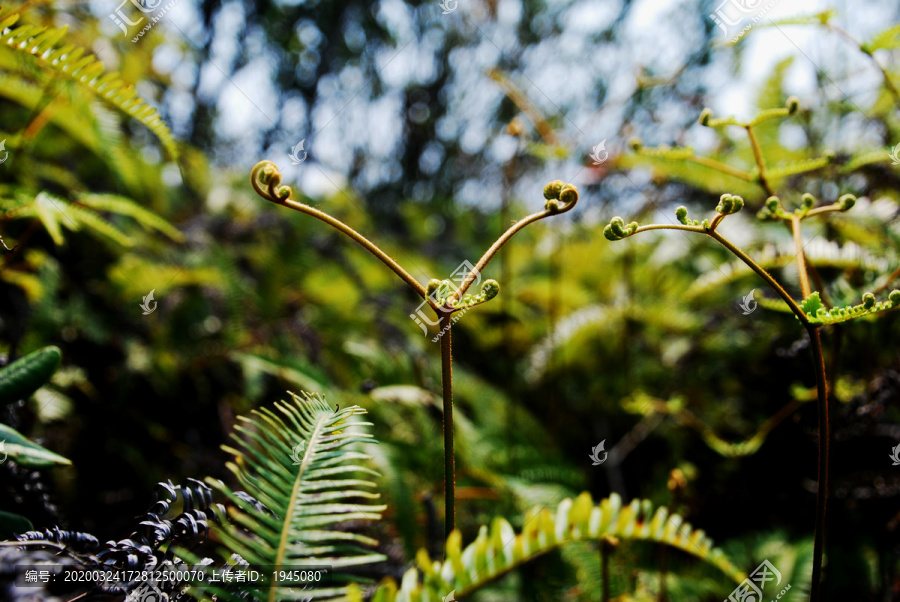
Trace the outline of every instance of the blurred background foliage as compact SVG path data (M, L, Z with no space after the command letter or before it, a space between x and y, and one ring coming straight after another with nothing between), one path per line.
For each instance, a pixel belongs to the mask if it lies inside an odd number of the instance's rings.
M896 3L869 1L862 12L838 1L835 12L776 26L763 20L735 46L724 45L709 15L713 2L459 2L458 11L443 16L437 2L180 1L144 36L134 43L109 18L112 2L6 2L0 17L19 12L23 23L69 28L63 41L88 49L157 109L177 139L177 149L88 88L0 44L0 133L10 157L0 167L0 234L10 250L0 258L0 347L4 364L47 344L62 348L62 368L31 400L3 409L3 421L74 464L38 473L3 464L4 510L26 515L37 528L57 524L114 540L147 508L155 481L208 475L228 480L220 448L238 415L284 396L284 390L322 392L331 404L363 406L370 412L387 511L375 530L389 561L382 573L398 576L420 547L441 549L440 351L409 317L419 301L377 261L316 221L264 203L248 186L249 167L262 157L277 161L289 182L392 254L421 281L448 276L464 259L474 262L511 221L540 205L542 184L557 177L578 184L582 199L573 214L528 228L506 247L485 276L501 281L500 297L464 315L454 330L457 419L458 523L468 542L484 522L579 493L649 498L701 526L746 571L768 557L794 585L789 599L803 599L812 549L816 436L814 379L804 333L791 315L763 307L745 317L737 304L752 289L764 297L763 283L708 241L673 233L610 244L600 233L613 214L662 222L684 203L695 217L711 211L722 191L744 195L749 209L725 222L723 232L779 274L798 295L788 230L751 219L767 195L760 186L650 148L681 145L739 169L754 168L746 134L737 128L709 130L696 122L702 108L747 117L800 96L798 115L759 126L769 166L829 157L817 171L772 180L789 207L806 190L828 203L849 192L861 198L852 211L809 226L807 253L832 304L856 303L864 291L897 286L900 174L887 153L900 139L898 35L872 36L900 18ZM828 599L900 600L900 476L887 457L900 438L897 315L888 314L824 330L833 392L833 482L828 539ZM622 543L612 556L612 592L625 598L682 600L721 599L734 587L715 570L648 544ZM576 544L478 593L479 600L600 600L597 546ZM610 454L605 465L592 467L588 452L603 439ZM604 139L610 159L594 166L587 153ZM290 166L289 150L302 139L310 158ZM159 308L144 316L138 304L153 289ZM627 139L637 136L646 146L631 153Z

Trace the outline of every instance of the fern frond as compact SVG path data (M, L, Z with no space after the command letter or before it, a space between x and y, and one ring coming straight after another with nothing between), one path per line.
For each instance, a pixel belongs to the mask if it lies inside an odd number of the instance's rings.
M91 210L68 202L45 192L40 192L33 201L22 204L0 215L0 219L10 219L32 217L41 221L54 243L61 246L64 242L61 226L65 225L69 230L76 231L83 225L125 247L129 247L134 244L133 240L126 234Z
M876 273L884 273L890 270L890 265L895 262L883 257L873 256L857 244L849 242L841 246L835 242L822 239L814 239L804 249L804 254L808 263L818 268L859 269ZM754 273L743 261L737 260L730 263L721 265L718 270L708 272L696 280L688 290L685 296L688 301L729 283ZM749 253L750 257L763 268L769 270L782 268L792 263L797 253L792 243L785 243L781 245L767 245L757 253Z
M802 403L809 401L815 398L806 398L792 401L761 425L752 436L737 442L730 442L718 435L715 430L684 407L684 400L679 397L674 397L667 401L653 397L641 391L637 391L621 401L622 409L630 413L648 416L659 414L670 416L678 423L698 432L708 447L724 457L741 457L755 454L765 441L769 433L795 409Z
M768 177L773 180L777 180L792 176L817 170L827 166L833 161L833 155L810 159L805 159L772 167L767 172Z
M78 202L95 210L131 217L146 229L153 229L167 236L174 241L179 242L184 241L184 235L176 228L163 218L139 205L130 199L112 194L85 194L78 197Z
M840 167L840 173L850 173L864 166L877 163L885 163L891 161L891 149L887 148L882 150L867 151L852 157Z
M222 448L234 455L234 462L227 465L241 483L269 512L261 509L220 481L208 478L206 482L226 496L234 506L230 509L231 522L222 526L217 533L230 552L236 553L253 566L292 567L322 565L338 569L385 560L385 556L363 549L378 542L365 536L333 529L343 521L379 519L385 506L370 503L380 495L373 491L376 486L366 475L378 475L373 470L362 465L370 456L347 448L354 443L373 443L372 435L347 428L371 425L366 422L350 422L352 416L365 413L364 409L354 406L334 411L321 396L305 394L302 398L292 393L290 402L275 403L277 413L265 408L253 411L254 418L241 417L233 435L238 446ZM249 586L240 590L203 585L192 588L192 595L215 594L219 600L275 600L283 596L284 588L304 585L278 580L273 576L272 588ZM346 595L346 587L333 585L303 591L304 595L319 599ZM194 563L198 560L186 551L181 554L185 560Z
M579 309L559 320L551 333L538 342L530 353L525 378L528 383L536 383L543 377L553 353L584 332L598 332L629 319L675 331L689 330L697 326L699 319L693 314L670 307L660 308L642 305L627 305L621 304L609 305L593 304Z
M143 256L133 253L129 253L123 257L107 271L108 278L121 290L123 296L128 297L142 296L152 289L156 290L158 294L182 286L196 285L221 287L223 279L220 272L214 268L205 266L189 266L161 263L147 259Z
M133 87L120 78L119 73L113 72L104 74L104 65L92 55L85 54L85 50L68 44L56 46L66 36L67 28L40 27L28 24L15 27L20 15L13 14L0 21L0 41L15 51L33 56L38 64L79 84L143 124L157 136L165 149L176 162L178 158L178 150L173 136L155 108L149 105L137 95Z
M869 40L861 45L861 50L869 54L881 49L890 50L900 47L900 23L897 23L876 34Z
M658 148L643 150L639 153L622 155L615 160L618 167L625 168L643 167L652 169L656 177L683 182L698 189L716 193L727 190L748 199L752 199L759 196L759 189L752 181L758 176L753 172L732 168L729 173L722 171L720 163L714 167L706 163L705 158L686 153L684 149Z
M625 539L649 540L675 547L718 568L737 583L747 577L734 566L701 530L695 530L677 514L670 514L663 506L654 511L650 500L634 500L625 507L618 495L613 494L596 505L589 494L584 492L575 499L564 499L553 513L547 507L536 508L526 515L522 534L517 534L506 520L497 517L490 527L482 526L476 540L463 549L461 532L453 531L447 539L444 563L433 561L423 549L417 556L418 570L412 568L405 574L398 589L392 579L381 584L372 597L372 602L386 602L420 600L437 602L453 591L457 598L465 596L529 560L574 541L597 540L606 534ZM419 582L418 571L422 573L424 581Z
M7 268L0 271L0 279L17 287L22 289L31 303L35 303L43 297L45 289L44 284L38 276L22 271Z
M91 95L59 94L44 110L52 114L52 122L74 140L88 149L104 161L110 170L132 191L139 189L140 174L138 160L127 146L115 114ZM18 104L32 109L41 105L47 95L44 87L30 82L17 75L8 75L2 72L12 62L4 60L4 56L0 52L0 96ZM49 175L70 190L79 190L83 185L71 176L57 168L56 172ZM47 164L46 159L59 157L61 153L55 146L42 155L43 161L36 161L33 170L43 172L51 170L54 166Z
M900 304L900 291L893 290L887 301L877 301L873 293L864 293L863 302L857 305L842 307L836 307L829 310L822 305L818 292L814 292L801 303L801 309L808 315L810 324L823 325L831 325L874 314L889 310Z

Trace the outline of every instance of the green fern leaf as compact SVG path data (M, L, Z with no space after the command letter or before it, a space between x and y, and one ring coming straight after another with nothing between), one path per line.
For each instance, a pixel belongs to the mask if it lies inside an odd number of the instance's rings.
M454 530L447 539L444 563L432 561L424 550L417 555L418 570L410 569L404 576L399 587L390 579L381 584L372 597L372 602L388 602L414 600L440 600L452 591L456 597L464 597L516 567L540 555L574 541L595 541L607 534L626 539L648 540L670 545L707 562L718 568L737 583L747 577L734 566L701 530L695 530L677 514L670 514L663 506L654 511L650 500L635 500L623 507L620 497L615 494L595 505L589 493L583 493L574 500L564 499L553 514L547 507L536 508L526 515L522 534L516 534L510 524L502 518L495 519L490 528L482 526L475 541L463 548L461 532ZM418 572L422 572L423 580L419 580Z
M31 217L36 218L42 223L56 245L63 245L62 225L73 231L79 231L82 225L126 247L133 246L133 240L126 234L89 209L68 202L45 192L40 192L31 202L27 202L7 211L0 215L0 219L10 219Z
M820 157L818 158L801 160L775 166L769 169L767 173L768 177L772 180L777 180L792 176L817 170L827 166L832 162L832 157Z
M159 139L166 150L174 160L178 160L178 152L174 138L156 110L137 95L132 86L127 84L114 72L104 74L104 66L92 54L85 55L85 50L71 45L56 46L67 32L67 27L59 28L40 27L28 24L14 27L21 15L13 14L0 21L0 41L15 51L34 56L36 61L42 66L47 67L81 85L86 87L103 100L115 106L150 129Z
M343 521L380 519L385 506L371 504L379 496L372 481L364 476L378 474L360 463L371 458L366 454L350 450L348 446L359 442L373 443L372 435L349 430L351 416L366 413L361 407L354 406L334 411L321 396L305 394L302 398L292 393L292 401L274 404L279 413L264 408L254 411L254 418L242 417L232 436L238 443L236 448L222 446L235 457L228 466L242 485L272 513L259 510L220 481L208 478L207 483L225 495L234 505L229 512L233 520L222 527L217 533L230 552L238 554L251 565L289 567L323 565L336 569L382 561L385 556L363 549L378 542L365 536L333 529ZM191 595L215 594L219 600L268 600L272 602L283 597L287 587L301 588L302 584L280 581L267 588L246 587L239 590L203 585L192 587ZM318 599L347 595L347 587L332 586L303 590L303 595ZM186 551L180 551L182 558L195 565L198 559ZM366 422L355 422L354 427L372 425Z
M807 315L811 324L828 325L839 323L889 310L900 304L900 291L893 290L887 301L877 301L873 293L864 293L863 302L857 305L842 307L836 307L829 310L824 307L820 301L818 292L812 293L808 298L804 300L800 307Z
M868 151L854 156L841 166L839 171L842 173L850 173L860 168L871 164L887 162L891 160L891 148L887 148L883 150Z
M160 216L144 208L128 198L110 194L85 194L78 197L78 202L95 210L107 212L130 217L134 219L146 229L153 229L167 236L174 241L179 242L184 241L184 235L176 228Z
M194 285L222 288L223 284L223 277L220 271L212 267L169 264L153 261L138 253L130 253L121 257L119 261L108 269L107 278L119 288L123 297L133 298L145 295L152 289L156 290L158 295L178 287Z
M897 23L873 36L870 40L861 45L862 51L870 54L880 49L891 50L900 47L900 23Z

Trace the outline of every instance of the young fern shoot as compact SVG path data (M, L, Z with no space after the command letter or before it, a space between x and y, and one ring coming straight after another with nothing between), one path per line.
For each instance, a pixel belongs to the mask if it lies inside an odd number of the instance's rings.
M519 231L528 225L547 217L564 213L572 209L578 201L578 192L574 186L558 180L550 183L544 189L545 204L543 210L531 214L517 221L500 236L483 255L456 289L449 280L430 279L425 288L393 258L352 227L322 211L292 198L292 188L281 184L282 177L276 165L269 161L261 161L251 170L251 183L255 191L266 200L315 217L348 236L380 260L432 307L439 320L441 351L443 415L445 512L445 536L449 535L455 528L455 480L452 385L452 314L484 303L496 297L500 289L499 283L492 279L485 280L478 294L467 294L468 290L498 251Z
M818 600L824 544L824 528L828 488L830 427L828 417L828 396L824 360L819 328L824 325L845 321L892 308L900 304L900 291L894 289L887 300L878 302L873 293L865 293L860 305L825 310L817 292L810 292L807 270L801 251L803 246L799 225L803 219L835 212L845 212L854 206L856 199L853 195L844 195L832 204L815 207L815 198L809 193L802 195L800 207L792 212L785 211L778 196L770 196L756 217L765 220L783 220L790 223L798 250L798 262L803 300L799 302L793 299L772 275L717 231L717 227L726 217L743 209L745 201L737 195L722 194L713 219L691 220L685 207L681 206L676 209L676 217L680 224L662 224L640 225L636 222L626 224L622 218L614 217L604 230L605 237L614 242L642 232L660 229L679 230L704 234L714 239L756 272L787 305L805 328L810 338L817 383L819 430L819 453L816 520L811 600Z
M802 301L796 302L773 277L747 255L717 232L716 228L727 215L743 208L743 200L731 195L722 195L714 220L688 220L686 207L679 207L675 213L681 225L669 224L640 226L635 222L627 224L619 217L614 218L604 231L607 239L618 240L642 231L656 229L678 229L706 234L721 244L764 279L795 315L807 331L815 365L818 392L819 450L816 523L812 577L811 600L819 599L824 542L824 523L828 490L830 433L824 361L819 327L886 310L900 304L900 291L893 291L888 300L879 302L872 293L865 293L861 304L849 307L826 309L818 291L813 291L810 285L810 274L822 289L815 268L806 262L800 226L803 219L828 213L848 211L857 200L851 195L843 195L834 204L815 207L815 198L809 194L802 195L799 209L791 212L785 211L776 193L776 187L794 176L805 175L826 168L835 161L835 153L826 151L822 156L803 159L772 167L767 164L757 133L758 126L767 121L790 118L800 110L798 98L790 96L784 106L764 110L747 122L732 117L714 118L710 109L704 109L699 116L700 125L716 129L738 127L746 132L755 167L751 170L738 169L710 157L697 156L691 148L672 148L665 145L655 148L645 148L638 138L631 142L632 149L639 156L664 163L681 162L698 164L736 180L736 184L752 184L759 187L768 197L758 215L759 219L783 221L790 230L794 243Z

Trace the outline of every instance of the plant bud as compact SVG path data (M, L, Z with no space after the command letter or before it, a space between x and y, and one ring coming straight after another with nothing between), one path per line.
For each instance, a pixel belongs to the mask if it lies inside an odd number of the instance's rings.
M867 292L862 296L863 305L865 309L872 309L876 302L875 296L871 292Z

